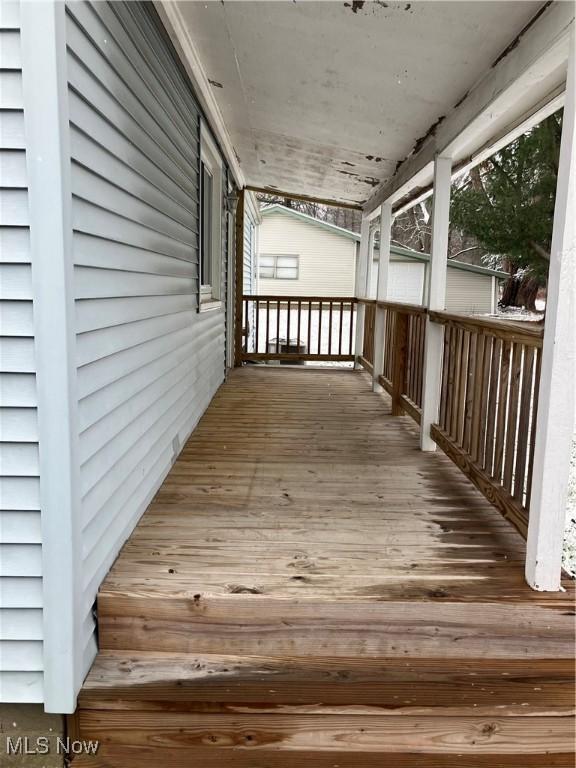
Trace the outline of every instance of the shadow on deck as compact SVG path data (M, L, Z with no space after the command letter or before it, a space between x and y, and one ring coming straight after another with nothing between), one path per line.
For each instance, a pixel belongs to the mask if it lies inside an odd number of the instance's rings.
M76 764L100 766L191 765L249 768L382 766L388 758L395 767L562 766L573 765L573 593L546 594L530 591L523 578L524 542L443 455L420 453L414 425L405 417L391 417L388 397L372 394L366 375L355 371L248 367L235 370L220 390L101 587L98 603L100 653L80 695L77 723L83 738L101 738L100 756Z

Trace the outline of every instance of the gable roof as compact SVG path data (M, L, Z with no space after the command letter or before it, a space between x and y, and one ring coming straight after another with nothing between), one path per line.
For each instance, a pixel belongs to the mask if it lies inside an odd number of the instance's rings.
M328 222L322 221L314 217L279 204L274 204L261 210L261 216L265 217L273 213L279 213L284 214L326 230L343 237L358 242L360 241L360 235L350 230L338 226Z
M448 259L447 264L448 267L478 274L485 276L494 276L500 279L506 279L509 277L508 273L500 270L496 270L486 267L470 264L452 259ZM392 243L390 247L391 254L397 255L424 262L430 262L430 254L416 251L406 247L397 245Z

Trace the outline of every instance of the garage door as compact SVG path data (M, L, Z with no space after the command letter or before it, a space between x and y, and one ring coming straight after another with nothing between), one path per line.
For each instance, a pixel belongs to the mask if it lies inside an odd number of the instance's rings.
M425 264L421 263L399 262L391 262L389 274L389 288L388 295L390 301L396 301L414 304L422 304L425 269Z

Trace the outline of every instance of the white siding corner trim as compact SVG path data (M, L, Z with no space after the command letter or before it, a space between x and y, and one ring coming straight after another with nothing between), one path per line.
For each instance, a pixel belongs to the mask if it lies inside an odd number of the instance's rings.
M76 638L81 631L79 562L80 550L78 516L79 504L79 472L75 458L78 443L76 373L72 357L74 353L74 325L69 135L65 72L65 17L63 4L50 2L26 2L21 4L21 16L24 108L29 118L24 122L29 180L30 241L36 334L35 347L37 370L41 527L42 538L44 677L44 702L47 712L69 712L74 710L76 686L81 673L81 656Z

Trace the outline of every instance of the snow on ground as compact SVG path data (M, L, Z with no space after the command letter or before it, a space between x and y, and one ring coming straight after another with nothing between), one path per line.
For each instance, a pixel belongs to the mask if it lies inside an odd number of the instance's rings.
M567 520L564 543L564 554L563 565L566 571L576 577L576 437L572 447L568 497Z

